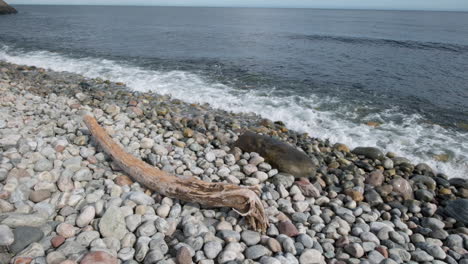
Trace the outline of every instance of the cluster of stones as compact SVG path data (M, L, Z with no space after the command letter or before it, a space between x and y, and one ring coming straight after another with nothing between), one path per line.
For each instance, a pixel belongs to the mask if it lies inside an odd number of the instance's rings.
M0 62L0 263L48 263L52 264L93 263L260 263L264 264L299 263L468 263L468 199L468 182L464 179L451 179L423 164L414 165L407 159L372 148L357 148L351 151L345 145L334 144L288 130L283 123L263 119L254 114L236 114L213 109L206 105L192 105L160 95L129 92L123 84ZM178 175L194 176L208 182L226 182L241 185L261 185L261 196L270 224L265 234L250 230L242 217L230 208L205 208L200 205L160 196L133 182L95 144L81 120L81 114L91 111L110 135L130 153L163 170ZM279 172L256 153L248 153L232 146L242 128L270 135L296 146L309 155L318 170L310 180Z

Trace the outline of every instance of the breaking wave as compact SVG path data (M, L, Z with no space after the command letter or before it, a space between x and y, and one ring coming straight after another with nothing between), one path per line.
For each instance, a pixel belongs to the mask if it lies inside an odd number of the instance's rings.
M336 98L309 96L305 97L297 95L283 96L274 93L274 89L267 93L265 91L240 89L208 80L201 75L185 71L163 71L151 70L123 61L117 61L92 57L76 58L57 53L45 51L26 51L6 46L0 46L0 59L8 62L76 73L92 78L98 77L126 83L132 89L139 91L153 91L192 103L208 103L213 107L236 112L254 112L266 118L284 121L289 128L302 132L307 132L312 136L346 144L352 148L358 146L377 146L387 151L391 151L410 159L415 163L424 162L451 177L468 177L468 133L445 128L428 122L418 115L404 115L396 109L382 111L368 111L363 115L357 114L358 110L366 107L353 105L349 102L336 103ZM322 106L332 104L341 106L330 110L320 110ZM377 120L381 125L377 127L368 126L364 122ZM449 159L445 162L440 162L433 158L437 155L443 155Z

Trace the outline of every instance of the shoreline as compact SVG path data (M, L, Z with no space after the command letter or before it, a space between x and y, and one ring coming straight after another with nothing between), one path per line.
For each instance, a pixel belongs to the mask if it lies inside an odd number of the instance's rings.
M34 67L16 65L0 61L0 92L5 95L0 100L0 141L0 147L3 151L0 172L0 227L18 232L29 222L18 220L19 214L37 225L31 228L49 227L38 240L15 247L25 246L13 254L0 252L0 259L9 257L38 259L62 258L81 263L94 256L89 250L126 263L167 261L188 254L196 263L207 263L252 260L268 263L305 263L309 259L317 259L317 263L350 263L365 258L371 263L390 263L402 261L467 261L468 232L463 221L466 212L445 210L452 207L464 208L466 202L454 205L451 201L468 197L468 181L434 172L427 164L413 164L407 159L372 148L356 148L352 150L342 144L331 145L326 141L290 130L281 122L264 119L253 113L238 114L212 108L208 105L191 104L155 93L129 91L123 83L86 78L77 74L50 71ZM205 208L152 194L130 180L94 146L90 136L80 119L83 112L92 112L115 140L121 143L127 151L161 169L179 175L195 176L205 181L221 181L244 185L261 185L262 196L271 224L265 236L251 231L233 210ZM232 155L230 146L238 137L239 132L246 129L273 136L303 150L310 157L317 168L316 176L306 180L282 174L256 154L240 152L237 156ZM111 226L125 225L118 235L111 234L99 223L104 220ZM165 244L168 249L164 252L150 246L150 240ZM432 237L430 242L420 240L420 236ZM84 233L94 239L83 242ZM453 246L450 237L458 241L463 241ZM63 239L57 247L52 240ZM389 229L385 236L379 233L385 228Z
M89 78L101 78L125 83L131 90L144 92L153 91L190 103L207 104L214 108L239 113L252 112L271 120L284 120L289 129L307 133L323 140L328 139L333 143L340 142L352 148L360 146L376 146L385 151L393 151L398 155L409 159L415 164L424 162L439 172L445 173L451 177L460 177L465 178L468 172L468 146L463 140L468 134L462 131L445 128L431 122L426 122L424 117L417 114L404 114L396 109L382 112L378 111L374 114L364 114L363 119L357 120L353 119L353 104L343 102L343 109L339 100L335 101L328 97L322 98L305 96L304 100L296 101L293 97L269 96L261 92L239 92L235 86L226 85L210 79L201 74L175 70L163 71L148 69L122 61L106 60L90 57L80 59L53 52L41 51L15 51L15 47L6 46L7 50L0 50L0 58L11 63L47 68L52 70L73 72ZM333 108L320 110L320 106L329 104ZM317 105L319 109L312 107Z

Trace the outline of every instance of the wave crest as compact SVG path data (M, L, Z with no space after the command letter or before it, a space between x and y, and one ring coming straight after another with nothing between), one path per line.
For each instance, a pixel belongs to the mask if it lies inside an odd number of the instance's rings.
M427 122L419 115L403 115L396 109L380 112L371 111L362 118L356 118L356 106L346 102L341 102L341 107L332 110L320 110L320 106L335 103L337 99L313 96L303 97L295 95L289 96L281 96L272 91L267 93L253 89L243 90L230 86L205 80L202 76L185 71L160 71L150 70L123 62L90 57L82 58L74 58L47 51L31 51L27 52L4 46L0 51L0 59L8 62L47 68L57 71L66 71L80 74L92 78L98 77L126 83L132 89L139 91L152 91L162 94L167 94L190 103L208 103L213 107L236 112L254 112L270 119L284 121L288 127L300 132L307 132L312 136L346 144L353 148L359 146L376 146L411 159L414 163L425 162L437 170L445 173L451 177L468 177L468 133L448 129ZM450 158L448 162L438 162L433 157L440 154L447 154ZM363 123L379 119L380 126L372 127Z

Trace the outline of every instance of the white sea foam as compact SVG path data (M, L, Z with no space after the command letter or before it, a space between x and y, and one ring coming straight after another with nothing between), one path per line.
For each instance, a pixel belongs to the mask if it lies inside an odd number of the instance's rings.
M288 127L301 132L307 132L312 136L346 144L352 148L358 146L377 146L387 151L391 151L410 159L415 163L424 162L452 177L468 177L468 133L450 130L424 121L422 117L415 115L407 116L400 114L396 111L386 111L369 115L365 119L383 121L381 126L375 128L353 120L353 105L347 105L343 102L343 106L332 111L319 111L320 107L327 104L336 99L326 98L320 98L312 96L306 98L298 96L278 97L272 92L266 95L264 91L249 90L245 91L221 84L206 81L202 76L184 71L159 71L149 70L120 62L96 58L72 58L60 54L44 51L23 52L5 46L0 48L0 59L8 62L47 68L57 71L65 71L78 73L91 78L98 77L126 83L132 89L139 91L153 91L163 94L169 94L174 97L192 103L208 103L214 107L236 112L254 112L275 121L280 120L286 123ZM437 154L447 154L450 158L448 162L437 162L433 156Z

